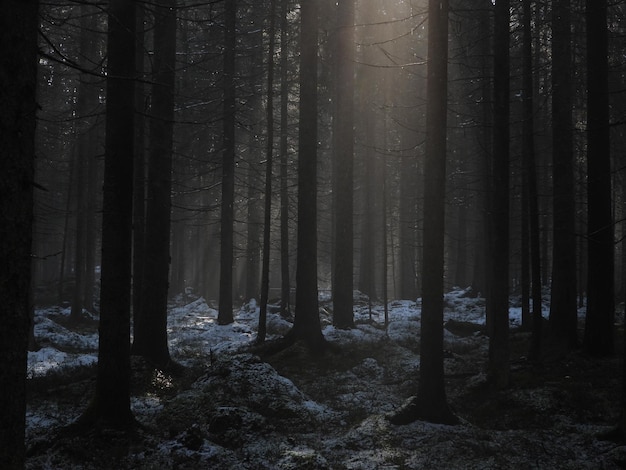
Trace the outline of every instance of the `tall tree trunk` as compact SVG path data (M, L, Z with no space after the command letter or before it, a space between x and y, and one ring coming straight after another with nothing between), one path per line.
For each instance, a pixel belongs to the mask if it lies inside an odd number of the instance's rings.
M273 146L274 140L274 67L275 32L276 0L271 0L270 7L270 21L268 34L269 38L269 44L267 70L268 74L267 79L267 109L266 107L267 127L266 166L264 212L263 245L261 282L261 297L258 332L257 337L258 341L264 341L266 334L267 305L269 296L270 262L271 209L272 187Z
M281 314L284 318L290 315L290 296L291 292L290 279L289 233L289 202L288 179L288 126L289 122L288 115L289 96L288 67L288 54L289 50L287 46L288 38L288 0L281 0L281 40L280 38L281 48L280 66L281 70L280 85L281 90L280 149L280 231L281 275Z
M532 67L532 57L531 0L524 0L523 7L523 138L522 148L525 180L527 188L527 204L530 274L529 279L531 283L530 295L532 299L532 337L530 357L536 360L541 356L542 320L542 295L539 218L537 176L535 158L534 119L534 91Z
M577 343L577 309L575 207L573 134L572 124L571 47L571 0L554 0L552 6L552 98L553 142L553 258L550 315L550 332L558 347L566 350L575 347Z
M495 5L494 28L494 88L493 171L492 235L490 252L492 256L490 263L491 273L489 297L488 302L490 309L491 323L489 347L489 364L488 368L489 378L496 388L505 388L509 382L509 316L508 312L509 290L509 121L509 75L510 71L509 60L509 52L510 34L509 30L510 12L510 0L497 0Z
M392 423L401 424L421 419L433 422L451 424L456 423L457 419L448 407L445 390L443 354L443 316L444 244L447 116L448 0L429 0L427 99L426 150L424 176L424 227L422 325L420 349L421 362L418 394L411 404L391 419Z
M325 343L321 330L318 306L317 265L317 148L318 142L317 127L317 87L318 9L318 0L311 0L301 4L300 102L299 121L298 202L298 220L296 282L296 300L294 324L289 334L294 340L303 339L313 351L321 349Z
M125 429L135 423L130 407L130 329L132 225L134 114L134 83L130 78L135 76L134 46L135 36L135 3L124 0L110 0L108 16L108 55L104 192L103 207L99 353L95 397L79 421L83 424L98 424Z
M4 154L0 161L0 211L3 221L3 228L0 232L0 296L3 303L0 309L0 384L0 401L3 410L0 422L0 467L8 469L22 469L25 463L25 433L27 352L30 320L31 256L33 217L33 185L34 181L37 65L38 2L34 0L14 0L3 3L3 10L0 19L0 101L2 105L0 116L0 146Z
M143 291L145 248L145 225L146 191L145 120L144 116L147 111L144 106L145 97L144 74L145 63L144 59L145 39L144 23L145 17L145 8L143 2L136 2L136 21L137 41L135 45L135 56L138 80L135 85L135 112L134 175L133 198L133 278L132 290L133 336L136 337L140 335L139 331L141 323L140 318L143 314Z
M609 112L608 57L607 0L587 0L586 5L587 39L587 76L588 81L587 108L588 112L587 123L588 213L588 276L586 324L584 338L584 348L590 354L599 356L612 354L614 350L613 326L614 322L614 252L611 180L611 160Z
M175 67L176 39L176 0L157 0L154 6L155 23L154 28L154 66L152 90L152 105L149 121L150 143L148 169L144 272L142 302L142 313L134 319L138 322L133 343L133 353L145 357L161 367L168 366L170 357L167 341L167 304L169 284L172 164L173 144Z
M354 0L339 0L336 51L336 113L333 120L333 133L335 137L336 178L335 199L336 203L334 243L335 253L333 296L333 324L339 328L350 328L354 326L353 311L353 175L354 131L354 62L355 50L354 29L355 9Z
M94 277L88 274L90 269L94 270L93 253L88 253L89 249L93 250L95 243L88 237L95 237L93 218L95 214L93 200L95 193L92 189L95 185L94 177L96 156L95 146L96 140L95 129L99 90L96 85L92 76L88 74L82 74L79 78L77 104L77 113L80 118L78 131L78 151L76 155L76 164L77 176L75 185L77 190L76 231L75 256L74 263L75 283L70 318L74 321L80 321L88 292L93 292L93 284L89 287L88 282L93 283ZM81 25L82 29L80 44L81 55L97 64L96 51L96 40L93 35L93 31L97 28L93 7L86 5L81 5Z
M222 325L233 323L233 288L234 212L235 148L235 60L236 38L236 23L237 7L236 0L226 0L225 21L225 36L223 82L224 102L223 135L221 221L220 277L219 306L218 323Z

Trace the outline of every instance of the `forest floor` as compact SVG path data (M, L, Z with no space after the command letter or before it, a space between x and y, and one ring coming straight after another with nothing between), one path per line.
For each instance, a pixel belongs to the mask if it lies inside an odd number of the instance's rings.
M420 306L414 302L400 301L389 303L389 326L385 329L381 304L369 306L360 295L355 297L356 329L339 331L330 325L330 303L323 297L320 302L324 334L331 347L324 355L313 355L299 343L270 356L253 347L259 308L253 302L241 308L233 325L217 326L217 312L202 299L177 298L170 310L168 329L172 357L187 368L180 377L152 369L144 360L133 358L132 410L140 425L130 433L99 430L78 434L66 429L85 410L94 390L98 319L86 317L80 325L67 324L68 309L58 307L37 310L35 333L42 349L30 355L27 423L28 469L403 469L500 469L520 468L599 469L626 468L626 445L601 438L617 423L621 404L621 358L593 359L578 351L563 355L547 353L540 366L527 361L530 334L519 329L519 307L511 304L511 387L498 392L486 387L485 374L489 340L484 334L484 299L469 298L460 288L446 295L445 364L447 400L460 421L459 426L435 425L420 421L396 427L386 419L416 392L419 375ZM281 337L291 324L272 312L267 320L270 339ZM622 316L617 334L622 342Z

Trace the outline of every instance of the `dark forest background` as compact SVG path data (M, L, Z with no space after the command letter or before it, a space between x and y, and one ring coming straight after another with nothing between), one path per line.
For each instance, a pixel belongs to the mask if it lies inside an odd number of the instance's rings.
M172 367L165 328L168 298L182 293L216 301L222 325L233 321L233 309L252 298L261 301L260 340L264 339L263 314L270 300L295 324L287 340L304 340L312 349L323 349L317 301L319 291L333 298L333 323L342 328L353 327L352 301L356 289L373 301L421 298L433 342L422 341L422 356L433 357L421 373L438 376L441 361L442 293L458 285L487 300L487 327L490 334L489 375L497 388L508 384L508 296L522 296L523 328L533 332L529 356L539 362L546 351L579 349L598 357L615 354L615 316L626 298L626 189L624 149L626 109L625 2L586 0L519 1L463 0L242 1L28 1L9 1L12 13L0 19L2 113L3 183L3 319L10 326L2 336L4 361L24 362L30 306L71 305L71 321L80 322L88 311L101 313L98 397L80 421L121 425L131 420L126 383L129 354L144 355L162 368ZM452 420L437 378L419 390L421 399L435 402L434 421ZM550 300L550 318L541 318L542 297ZM586 311L584 325L578 323L578 309Z

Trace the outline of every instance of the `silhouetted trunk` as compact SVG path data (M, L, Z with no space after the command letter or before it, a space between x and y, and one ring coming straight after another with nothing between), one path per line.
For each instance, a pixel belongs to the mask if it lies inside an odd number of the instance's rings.
M298 164L298 218L296 284L296 300L294 324L289 334L294 340L302 339L314 350L322 348L324 343L319 316L318 303L317 268L317 148L318 142L317 127L317 69L318 27L318 0L311 0L301 4L300 75L300 92Z
M133 178L134 106L134 82L130 78L135 76L134 42L135 38L135 3L122 0L110 0L108 19L108 49L104 192L103 205L100 316L98 367L95 396L80 420L82 424L100 424L117 428L127 428L135 422L130 408L130 316Z
M289 50L287 46L288 34L288 0L281 0L281 37L280 41L281 47L280 67L281 71L280 84L281 91L280 150L280 243L281 275L281 307L280 312L283 317L288 317L290 313L290 296L291 292L290 281L289 234L289 202L288 179L288 126L289 122L288 115L289 96L288 67Z
M333 278L333 324L339 328L350 328L354 326L353 311L353 175L354 131L354 61L355 51L354 28L354 0L339 0L336 49L336 105L333 123L334 141L336 145L334 156L336 163L334 167L336 171L335 203L336 207L334 229L334 246L335 252Z
M96 151L95 146L97 141L95 133L99 89L94 82L94 77L88 74L82 73L78 84L77 113L80 118L77 131L78 137L78 151L76 155L76 235L74 265L74 275L75 279L70 318L73 321L79 321L82 316L82 312L85 307L92 307L93 289L94 278L93 273L94 266L93 259L94 240L89 240L90 237L95 238L95 233L92 220L95 215L93 200L94 196ZM82 57L97 64L96 49L96 40L92 34L97 25L92 7L85 5L81 5L81 28L80 49ZM91 291L90 302L86 298ZM89 270L93 271L90 276Z
M613 328L615 307L614 302L614 251L611 185L612 181L611 166L609 93L608 80L608 53L607 0L587 0L586 5L587 39L587 110L588 228L588 276L586 324L584 338L584 348L589 353L597 356L613 354L614 350Z
M233 239L234 205L235 141L235 76L236 22L237 5L235 0L226 0L223 81L224 105L223 127L222 170L221 228L219 309L218 318L218 323L222 325L233 323L233 254L234 244Z
M528 236L528 246L530 270L528 280L531 284L529 293L532 298L532 337L530 357L536 360L541 356L542 321L542 295L539 217L537 179L537 175L535 159L534 118L534 88L533 83L532 58L531 0L524 0L523 7L523 136L522 148L524 168L524 180L527 190L526 205Z
M158 0L154 6L154 67L152 87L152 104L149 120L149 152L147 192L144 271L141 315L134 317L137 323L133 345L133 354L140 355L162 367L168 365L170 358L167 340L167 305L169 282L170 250L171 175L172 170L176 36L176 15L175 2L171 0Z
M576 255L574 165L572 117L571 52L571 0L554 0L552 6L552 118L553 150L553 258L550 312L550 332L558 347L564 349L571 349L577 345L577 312Z
M488 372L490 381L498 388L507 387L509 380L509 316L508 312L509 290L509 120L509 98L509 51L510 35L509 30L510 0L497 0L495 5L494 28L494 115L493 138L493 194L491 208L492 212L491 231L492 229L491 247L489 251L491 274L488 303L491 319Z
M390 419L393 424L401 424L420 419L433 422L452 424L458 421L447 405L444 376L443 333L444 237L445 210L447 113L448 0L429 0L428 39L428 69L427 76L426 145L424 175L424 232L423 265L422 323L420 349L420 377L417 397L409 406Z
M141 322L140 318L143 313L143 292L145 244L146 178L145 133L145 116L146 111L144 103L145 99L144 72L145 33L144 29L145 9L143 3L139 2L135 4L137 9L136 25L137 31L137 41L135 45L135 53L137 73L139 79L136 83L135 102L135 129L134 162L133 211L133 281L132 288L133 336L136 337L141 334L137 331L140 327Z
M37 68L38 4L36 0L4 2L0 25L0 100L3 106L0 115L0 147L4 155L0 159L0 210L3 226L11 228L0 230L0 295L2 302L0 313L0 401L3 410L0 422L0 467L8 469L22 469L25 463L25 433L27 353L30 321L31 250L33 219L33 184L34 180Z
M267 305L269 296L270 264L271 207L272 191L272 177L273 155L274 131L274 65L275 31L276 0L271 0L270 7L269 44L267 70L267 106L266 110L267 126L266 164L265 187L264 218L261 287L261 297L258 332L257 337L258 341L264 341L266 334Z

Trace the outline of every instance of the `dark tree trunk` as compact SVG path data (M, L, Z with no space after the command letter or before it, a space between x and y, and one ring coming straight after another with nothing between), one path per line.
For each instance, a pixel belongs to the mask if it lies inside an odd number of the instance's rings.
M588 353L598 356L608 355L614 352L613 328L615 307L614 302L614 245L611 182L611 162L609 108L608 63L607 0L587 0L586 5L587 39L587 74L588 80L587 109L588 115L587 119L588 217L588 276L586 324L584 338L584 348Z
M263 241L262 268L261 281L261 296L258 333L257 337L258 341L264 341L266 336L267 308L269 293L270 269L271 201L272 197L272 177L273 155L274 131L274 65L275 31L276 0L271 0L270 7L270 21L268 34L269 38L269 44L267 70L268 74L267 79L267 106L266 110L267 126L266 164L265 187L264 216Z
M491 319L489 350L489 379L496 388L505 388L509 381L509 318L508 312L509 290L509 119L509 99L509 51L510 35L509 31L510 11L510 0L497 0L495 5L494 28L494 105L493 148L493 179L492 218L491 259L490 263L491 273L489 296L488 301Z
M0 146L4 154L0 160L0 210L3 227L10 226L10 230L0 229L0 297L3 303L0 312L0 397L2 409L0 420L0 468L13 469L25 468L25 433L27 353L30 321L31 249L33 218L34 149L36 113L38 5L37 0L14 0L3 3L3 10L0 19L0 101L2 105L0 116Z
M427 100L426 151L424 173L424 228L422 322L420 352L421 358L418 394L412 404L390 419L393 423L402 424L418 419L434 422L452 424L457 422L447 403L444 378L443 327L444 236L446 171L447 103L448 17L448 0L429 0Z
M572 117L571 54L571 0L554 0L552 6L552 100L553 156L553 259L550 316L550 332L558 348L567 350L577 346L577 322L576 247L574 165Z
M415 181L418 176L415 159L408 155L402 157L400 180L399 237L399 287L399 295L401 299L409 299L414 301L418 296L417 288L416 257L416 226L417 218L416 195L416 186ZM412 148L416 145L412 143Z
M288 38L288 0L281 0L281 37L280 41L281 45L280 67L281 71L280 84L281 93L280 146L280 237L281 281L281 314L284 318L290 315L290 298L291 292L290 277L289 232L289 202L288 179L288 127L289 121L288 117L289 93L288 68L289 50L287 46Z
M529 294L532 298L532 337L530 357L536 360L541 356L542 321L542 295L539 217L537 179L535 158L534 119L534 92L532 66L531 0L524 0L523 7L523 140L522 147L525 181L527 189L527 205L530 273L529 271L529 281L531 285Z
M171 176L172 170L176 39L176 15L175 2L171 0L158 0L154 6L155 23L154 28L154 66L152 90L152 105L149 121L150 140L148 170L144 269L142 303L142 313L134 318L137 323L133 345L133 354L140 355L163 367L169 364L170 358L167 340L167 305L169 281L170 249Z
M93 401L79 421L83 424L92 424L126 428L135 423L130 407L130 328L133 176L134 106L134 82L130 78L135 76L134 44L135 38L135 3L122 0L111 0L109 7L108 53L104 193L103 205L99 356L95 395Z
M320 350L324 344L319 316L318 303L317 268L317 148L318 142L317 127L317 92L318 0L311 0L301 4L300 106L299 117L298 206L298 219L296 281L296 300L294 324L289 335L296 340L304 340L312 350Z
M372 300L376 298L375 275L375 255L376 251L374 227L374 210L375 200L374 193L376 189L375 166L375 156L373 153L373 135L375 127L373 118L368 110L364 108L365 118L366 148L363 156L364 164L364 180L363 184L364 192L364 203L361 227L360 262L359 269L359 291L366 295ZM369 83L369 79L364 77L364 82Z
M132 292L133 334L135 338L141 335L139 331L141 323L140 319L143 314L143 291L145 248L146 172L145 131L145 120L144 116L147 111L144 105L145 96L144 75L144 63L145 35L144 27L145 9L142 2L136 2L137 11L136 15L137 41L135 45L137 75L141 79L136 82L135 101L135 128L133 206L133 255Z
M339 328L350 328L354 326L353 311L353 175L354 131L354 60L355 52L354 29L354 0L339 0L336 51L336 105L333 125L336 165L336 177L335 197L336 205L334 242L335 254L333 296L333 324Z
M226 0L225 21L225 36L223 82L224 102L223 135L221 221L220 277L219 306L218 323L222 325L233 323L233 289L234 211L235 141L235 59L236 37L236 21L237 7L236 0Z
M88 74L82 74L79 81L77 103L77 113L80 118L78 129L78 151L76 155L76 231L76 236L74 266L75 282L70 317L72 321L80 321L84 308L91 308L93 304L93 285L94 279L93 272L94 266L93 257L94 241L88 238L96 238L92 219L95 215L93 200L95 195L94 188L95 184L96 136L96 112L99 90L94 82L94 77ZM81 24L82 30L80 44L81 55L95 63L99 62L96 56L96 40L92 34L97 26L93 9L87 5L81 5Z

